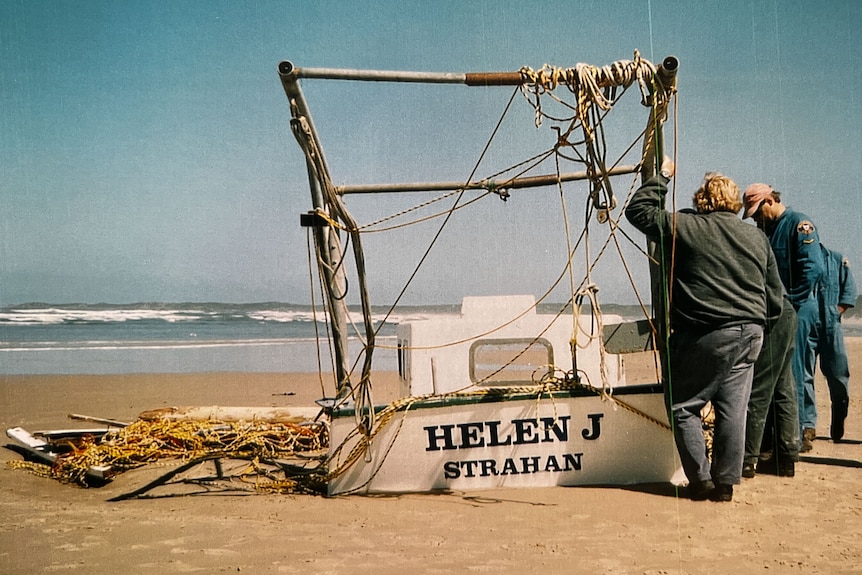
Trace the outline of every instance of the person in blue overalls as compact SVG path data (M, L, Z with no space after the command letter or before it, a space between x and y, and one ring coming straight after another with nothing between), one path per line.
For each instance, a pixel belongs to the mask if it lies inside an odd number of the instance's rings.
M797 312L798 326L792 367L797 389L801 443L800 452L811 451L816 434L817 415L814 390L814 372L818 353L822 353L835 332L835 316L824 313L826 307L824 299L829 271L817 230L809 217L782 204L780 194L767 184L751 184L744 194L745 218L752 217L769 238L778 264L779 272L789 300ZM833 438L836 431L843 433L843 423L846 416L848 376L843 382L836 378L828 378L833 407ZM842 361L828 351L820 362ZM830 364L823 368L833 374L842 372L840 366ZM846 367L846 352L843 356Z
M854 307L857 296L857 290L849 262L842 254L822 246L826 270L820 291L821 321L815 354L807 359L805 370L810 370L812 383L817 351L820 356L820 368L826 379L830 394L832 415L830 433L831 438L835 441L842 440L844 433L844 422L848 413L849 399L849 366L841 323L842 314L849 308ZM814 392L812 385L811 398L813 404Z

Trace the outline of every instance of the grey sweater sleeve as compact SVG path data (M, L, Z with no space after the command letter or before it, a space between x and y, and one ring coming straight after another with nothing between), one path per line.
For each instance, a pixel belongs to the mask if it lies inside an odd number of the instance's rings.
M662 200L667 192L667 179L660 175L658 175L646 181L635 193L625 211L626 218L634 227L646 235L653 238L659 238L669 233L668 223L669 216L662 206Z

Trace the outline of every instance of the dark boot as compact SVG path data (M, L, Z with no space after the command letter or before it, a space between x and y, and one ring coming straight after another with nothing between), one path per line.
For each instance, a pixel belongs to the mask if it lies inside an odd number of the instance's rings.
M711 501L720 502L728 502L732 501L733 491L733 485L717 483L709 498Z
M777 462L774 453L769 453L767 458L764 458L762 453L756 465L756 473L764 475L777 475Z
M777 470L777 475L781 477L795 477L795 465L794 461L790 460L783 460L778 463Z
M832 417L830 431L830 435L833 441L837 442L843 438L845 430L844 425L848 409L848 405L840 401L838 405L833 404L832 409Z
M715 484L710 479L702 482L699 481L691 482L689 486L689 492L690 498L694 501L703 501L709 498L715 490Z

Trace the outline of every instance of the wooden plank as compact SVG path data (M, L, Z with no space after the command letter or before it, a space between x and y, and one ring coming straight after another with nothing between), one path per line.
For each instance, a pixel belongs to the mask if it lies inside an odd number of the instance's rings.
M245 422L260 421L275 423L301 423L315 420L322 412L322 408L312 407L243 407L221 406L192 406L188 407L173 407L156 409L143 412L139 415L140 419L149 421L162 419L175 420L220 421L226 422L247 421Z
M68 418L75 420L89 421L95 423L99 423L115 427L126 427L131 424L127 422L123 422L115 420L90 416L86 415L76 414L68 414Z

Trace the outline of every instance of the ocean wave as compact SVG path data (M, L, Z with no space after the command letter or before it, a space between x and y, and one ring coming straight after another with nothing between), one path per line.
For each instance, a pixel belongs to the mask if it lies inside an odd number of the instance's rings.
M147 350L229 348L279 346L298 344L309 344L321 341L321 345L325 346L326 342L310 337L291 338L204 340L200 341L180 340L94 341L48 341L26 342L0 342L0 353L90 350ZM389 347L395 344L395 338L391 336L376 337L377 344L381 347ZM359 342L359 338L351 338L347 340L352 343Z
M199 321L206 315L192 310L176 311L165 311L141 309L109 310L87 310L51 308L36 310L25 309L21 310L16 309L0 311L0 325L50 325L84 323L121 323L146 320L158 320L170 323L186 321Z
M220 323L248 322L282 324L293 323L324 323L327 317L323 312L314 310L308 307L285 304L256 305L250 304L210 304L197 305L139 304L124 306L103 304L99 305L75 304L60 306L39 306L32 304L21 306L0 308L0 326L42 326L108 324L126 324L136 322L161 322L169 324L198 322L203 323ZM437 314L437 309L431 308L427 310L410 310L404 313L389 314L384 311L372 314L372 320L375 324L386 323L392 324L426 318ZM350 322L360 324L364 320L360 310L350 310L348 316Z

